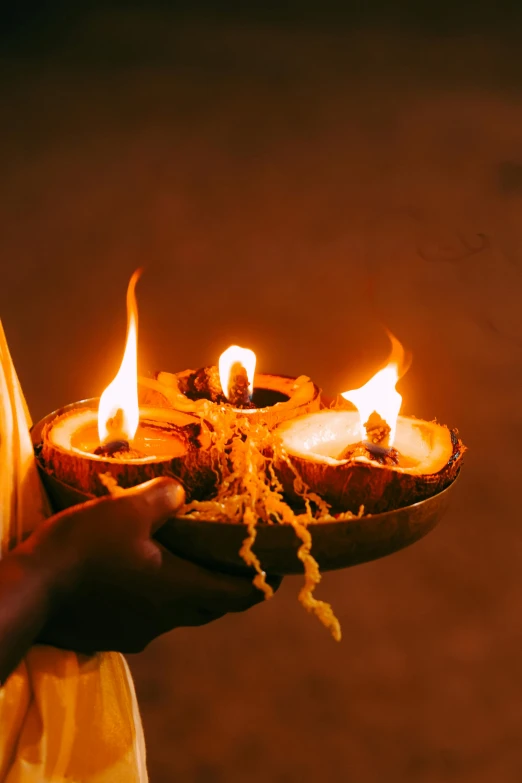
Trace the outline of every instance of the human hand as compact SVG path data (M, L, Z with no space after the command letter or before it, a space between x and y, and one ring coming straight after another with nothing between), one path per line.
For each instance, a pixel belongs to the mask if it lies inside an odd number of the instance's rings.
M66 511L47 521L25 544L31 543L32 554L51 572L52 594L50 615L36 641L87 653L105 650L115 650L128 653L140 651L157 636L177 627L203 625L228 613L243 611L263 600L263 594L253 586L249 578L228 576L208 570L171 554L152 538L153 533L184 503L184 492L180 485L169 479L156 479L113 498L99 499Z

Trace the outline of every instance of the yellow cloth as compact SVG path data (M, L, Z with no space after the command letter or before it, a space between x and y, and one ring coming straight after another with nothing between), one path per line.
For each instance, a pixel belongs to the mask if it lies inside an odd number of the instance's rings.
M132 680L125 659L117 653L106 653L88 657L46 646L34 646L0 690L0 783L143 783L147 781L144 739ZM0 556L26 532L31 530L49 514L48 505L37 473L29 432L31 422L0 321Z

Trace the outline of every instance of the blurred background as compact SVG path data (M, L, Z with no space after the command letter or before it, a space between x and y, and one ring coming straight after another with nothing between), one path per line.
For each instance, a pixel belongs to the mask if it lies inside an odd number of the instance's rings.
M146 270L138 289L140 368L176 370L213 363L232 341L255 349L261 371L311 375L329 394L360 385L385 361L389 348L384 324L413 352L413 365L401 384L403 411L457 426L470 450L451 510L437 530L412 548L385 560L324 577L319 593L334 605L345 634L339 645L296 603L300 579L288 578L274 601L206 628L173 632L131 660L146 729L151 783L312 783L514 783L522 780L522 538L520 534L522 173L522 14L515 3L387 3L374 0L367 4L239 3L216 10L208 4L65 2L13 3L2 20L0 35L0 316L35 420L64 403L101 393L119 365L125 333L124 295L129 276L141 264Z

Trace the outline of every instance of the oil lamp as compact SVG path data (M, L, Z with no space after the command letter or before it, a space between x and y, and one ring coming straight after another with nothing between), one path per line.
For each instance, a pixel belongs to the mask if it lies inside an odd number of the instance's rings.
M320 409L320 390L307 376L291 377L256 373L256 354L250 349L232 345L220 355L217 366L206 367L195 370L187 370L174 374L162 371L155 374L153 378L140 377L140 399L146 403L204 415L219 426L220 415L232 412L238 417L246 419L253 424L260 422L271 428L290 418Z
M375 514L414 504L441 491L454 480L460 468L464 448L457 432L437 423L399 415L403 398L394 387L410 365L400 343L391 333L392 353L387 364L359 389L343 392L340 397L354 405L355 411L341 406L298 418L280 425L275 431L289 460L280 462L279 469L287 494L298 501L294 488L296 472L305 485L336 509Z
M123 360L116 376L103 392L99 400L89 400L68 406L52 415L42 428L42 442L39 451L39 459L43 469L65 484L87 494L98 495L106 492L107 476L122 487L132 486L159 475L172 475L183 481L190 496L202 496L214 485L209 450L211 438L209 425L199 417L185 412L138 405L137 343L137 311L135 288L140 274L139 269L131 278L127 293L127 334Z

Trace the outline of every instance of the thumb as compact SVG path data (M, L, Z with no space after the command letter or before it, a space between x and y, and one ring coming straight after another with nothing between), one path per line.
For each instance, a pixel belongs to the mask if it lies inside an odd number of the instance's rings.
M132 515L138 517L144 528L151 534L157 531L185 502L185 490L179 482L171 478L164 477L153 479L126 491L118 501L127 506Z

